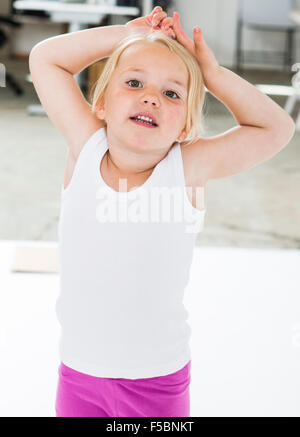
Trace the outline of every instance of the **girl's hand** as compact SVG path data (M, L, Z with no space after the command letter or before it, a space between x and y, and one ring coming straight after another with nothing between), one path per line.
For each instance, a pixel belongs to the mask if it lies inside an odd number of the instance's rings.
M165 13L160 6L156 6L153 10L150 15L144 17L140 17L136 19L130 21L125 24L125 27L130 30L135 30L150 31L161 30L165 34L171 37L175 38L175 34L173 30L173 17L167 17L166 11Z
M198 26L193 28L193 40L190 39L185 33L181 26L178 12L173 12L173 27L176 37L177 41L183 45L187 50L195 56L198 62L205 80L214 73L220 71L220 66L214 55L214 54L205 41L201 30ZM198 27L199 31L196 30Z

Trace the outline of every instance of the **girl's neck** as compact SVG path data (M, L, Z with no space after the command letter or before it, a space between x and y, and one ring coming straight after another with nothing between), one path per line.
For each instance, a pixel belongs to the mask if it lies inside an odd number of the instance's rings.
M112 170L120 175L125 176L135 176L147 174L152 172L155 166L154 166L149 169L144 170L133 174L127 174L125 175L120 169L113 161L109 152L109 148L107 151L106 161L107 167L107 168Z

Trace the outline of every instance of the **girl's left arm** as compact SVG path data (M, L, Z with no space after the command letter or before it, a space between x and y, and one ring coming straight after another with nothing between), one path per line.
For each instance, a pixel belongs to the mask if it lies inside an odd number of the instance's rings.
M208 90L229 109L234 116L237 122L241 126L253 127L271 130L282 134L284 139L294 132L295 128L295 124L290 115L271 99L261 92L253 85L225 67L219 66L218 69L210 74L205 75L205 84Z
M242 172L268 159L277 153L289 143L295 132L295 124L291 116L272 100L261 92L254 86L231 71L219 65L213 53L206 43L201 30L193 29L194 42L188 38L180 26L178 14L174 13L174 29L178 41L194 54L199 64L204 80L207 89L231 111L239 125L234 127L219 135L207 138L203 138L188 146L189 150L188 154L193 170L194 178L199 177L204 184L208 179L221 178ZM196 175L201 167L201 177Z

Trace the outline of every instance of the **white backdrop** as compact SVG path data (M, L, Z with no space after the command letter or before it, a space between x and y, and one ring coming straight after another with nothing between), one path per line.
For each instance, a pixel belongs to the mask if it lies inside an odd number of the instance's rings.
M191 417L280 416L299 416L300 394L300 279L299 275L300 251L285 249L253 249L210 247L196 247L191 272L190 281L186 291L184 303L189 314L189 321L192 330L191 347L192 354L191 375ZM58 274L11 273L10 269L16 241L0 241L0 417L51 417L55 416L55 401L57 381L59 328L55 313L55 303L58 293Z

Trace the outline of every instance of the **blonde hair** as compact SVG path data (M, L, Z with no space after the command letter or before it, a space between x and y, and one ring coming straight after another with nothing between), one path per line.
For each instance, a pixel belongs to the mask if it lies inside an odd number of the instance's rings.
M90 98L92 105L91 109L94 114L97 110L97 105L103 98L110 79L119 62L120 57L125 50L132 45L139 42L146 42L157 43L167 47L172 52L178 55L186 65L189 74L187 104L186 130L187 134L185 141L189 144L193 143L203 136L205 132L203 108L205 101L205 88L202 73L196 58L182 45L177 41L169 37L159 30L151 33L136 33L126 37L119 43L117 47L109 57L105 59L103 71L91 89Z

